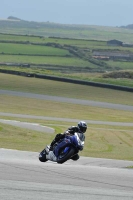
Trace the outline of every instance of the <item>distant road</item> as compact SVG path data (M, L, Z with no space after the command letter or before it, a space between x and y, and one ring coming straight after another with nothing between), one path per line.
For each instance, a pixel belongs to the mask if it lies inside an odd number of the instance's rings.
M45 95L30 93L14 91L2 90L0 90L0 94L5 95L17 96L21 97L34 98L44 100L49 100L51 101L62 102L76 104L91 106L95 107L99 107L112 109L121 110L129 111L133 111L133 106L123 105L119 104L115 104L103 102L92 101L88 100L76 99L72 98L60 97L55 96Z
M14 120L10 120L0 119L0 123L8 124L10 125L19 127L28 129L41 132L50 133L54 133L55 130L53 128L45 126L39 125L41 124L34 123L22 122Z
M28 115L24 114L20 114L6 113L0 112L0 116L7 116L12 117L32 119L38 119L52 121L70 122L74 122L78 123L76 122L80 121L80 119L76 119L62 118L53 117L39 116ZM133 126L133 123L119 122L114 122L104 121L90 120L82 119L85 121L90 124L101 124L105 125L118 126L124 126L122 127L126 126L131 127ZM13 126L14 123L8 120L7 119L7 123L5 119L5 122L3 122L8 124L12 123ZM15 125L19 126L19 123L15 123ZM2 122L1 120L0 118L0 122ZM25 126L24 124L23 126Z

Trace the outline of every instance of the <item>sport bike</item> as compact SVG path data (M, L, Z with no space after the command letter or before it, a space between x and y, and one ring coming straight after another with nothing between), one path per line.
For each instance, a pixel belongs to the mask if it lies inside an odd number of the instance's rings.
M47 149L50 146L48 146L40 152L39 157L39 159L41 162L45 162L49 160L56 162L60 164L64 163L65 162L70 159L80 151L83 150L84 145L83 134L81 133L74 133L76 134L72 135L73 136L67 135L53 146L52 151ZM54 155L54 160L53 158Z

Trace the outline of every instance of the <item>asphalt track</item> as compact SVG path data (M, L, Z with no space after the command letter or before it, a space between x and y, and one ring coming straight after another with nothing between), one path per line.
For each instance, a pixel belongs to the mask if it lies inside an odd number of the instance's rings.
M66 200L84 200L88 199L93 200L121 200L126 199L128 200L133 199L133 169L128 169L125 167L133 165L133 162L129 161L124 161L104 159L90 158L81 157L79 161L76 162L71 160L61 165L61 164L54 163L49 161L45 163L38 162L38 152L29 152L12 150L0 149L0 200L30 200L28 199L36 200L49 200L47 199L55 200L59 199Z
M76 119L60 118L52 117L40 116L26 115L22 114L18 114L6 113L0 112L0 116L17 117L17 118L38 119L52 121L50 120L55 121L68 122L72 122L76 123L80 121L81 119ZM121 122L113 122L103 121L99 121L95 120L97 121L92 120L82 119L83 120L87 122L85 123L94 124L99 124L115 126L120 126L127 127L125 126L132 127L133 125L133 123ZM22 123L23 124L21 121L21 126L20 126L20 122L11 120L6 120L0 119L0 122L7 124L11 124L11 123L15 126L17 126L22 127ZM35 129L32 124L30 123L26 123L28 124L27 127L25 122L24 125L24 126L31 129L32 130ZM39 126L40 126L40 130L44 131L44 125L43 128L38 124L38 129L39 131ZM46 131L46 133L48 129L47 127ZM33 127L33 129L31 128Z
M129 111L133 111L133 106L123 105L119 104L115 104L103 102L99 102L95 101L77 99L62 97L53 96L45 95L36 94L23 92L13 91L4 90L0 90L0 94L5 95L9 95L22 97L33 98L44 100L49 100L51 101L62 102L76 104L92 106L97 107L107 108L121 110Z
M14 120L8 120L0 119L0 123L8 124L10 125L19 127L28 129L41 132L50 133L54 133L55 130L52 128L45 126L39 125L41 124L34 123L22 122Z
M133 199L133 170L125 167L129 166L133 166L133 161L123 161L107 159L92 158L88 158L82 157L76 162L70 160L62 165L48 161L49 162L43 163L39 162L38 157L38 152L30 152L11 150L0 149L0 200L25 200L29 199L36 200L45 200L49 199L54 200L58 199L69 200L91 199L95 200L99 199L106 200L114 200L123 199L128 200ZM113 104L93 102L80 100L77 101L73 99L63 98L64 99L59 98L59 101L63 102L68 100L72 103L88 103L92 106L96 106L96 103L100 107L104 106L109 108L127 110L133 111L133 106L129 106ZM22 93L16 92L11 93L7 90L4 94L16 95L16 96L20 95L32 98L35 98L34 94ZM57 101L58 99L50 96L42 95L36 95L36 99L40 97L48 100L49 99ZM10 113L1 113L0 116L13 115ZM26 116L37 119L42 116ZM0 94L2 95L4 90L0 90ZM15 122L7 121L10 123L19 123ZM31 128L38 126L39 125L35 125ZM76 121L78 119L72 119ZM27 124L23 124L24 127ZM25 116L20 116L25 118Z

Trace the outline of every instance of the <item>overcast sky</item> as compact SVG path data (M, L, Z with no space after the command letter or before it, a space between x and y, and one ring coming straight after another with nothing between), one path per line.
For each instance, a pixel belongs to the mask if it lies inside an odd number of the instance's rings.
M67 24L85 24L92 25L115 26L119 26L124 25L133 24L133 0L0 0L0 18L6 18L9 16L14 16L25 20L32 21L47 22L45 21Z

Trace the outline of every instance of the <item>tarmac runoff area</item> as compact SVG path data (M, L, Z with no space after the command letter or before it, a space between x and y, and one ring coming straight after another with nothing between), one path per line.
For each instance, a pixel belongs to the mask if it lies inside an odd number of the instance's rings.
M41 163L38 159L39 152L31 152L21 151L6 149L0 149L0 200L8 200L6 199L14 200L25 200L29 199L36 200L49 200L47 199L56 200L60 199L67 200L82 200L80 199L91 200L133 200L133 170L125 167L133 166L133 161L128 161L105 159L95 158L81 157L77 162L70 160L63 164L59 164L49 161L45 163Z

